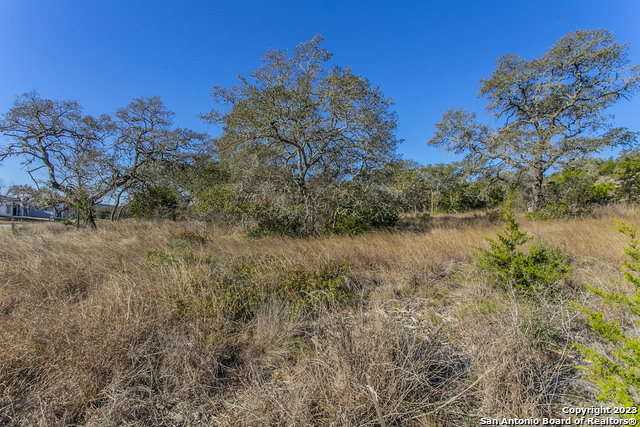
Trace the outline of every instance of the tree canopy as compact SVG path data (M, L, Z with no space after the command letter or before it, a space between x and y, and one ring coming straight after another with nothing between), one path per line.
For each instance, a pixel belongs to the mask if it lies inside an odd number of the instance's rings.
M444 114L428 144L464 155L462 162L422 166L398 157L397 118L391 98L386 98L380 88L350 68L334 65L320 35L289 50L269 49L258 67L229 87L213 86L214 109L201 118L222 129L221 136L211 141L207 135L174 126L173 115L158 97L140 97L109 115L88 116L77 102L44 99L34 91L18 97L7 113L0 117L0 159L17 156L33 179L34 187L19 186L11 190L29 203L60 209L71 206L89 224L95 226L93 207L102 200L115 202L110 219L118 219L121 213L138 217L180 219L195 216L257 233L309 234L353 232L396 224L401 212L432 213L485 208L499 203L517 185L530 210L540 217L575 214L595 205L622 199L632 202L638 199L638 160L631 150L618 162L600 163L590 157L605 148L625 145L633 149L638 133L614 125L608 109L618 101L630 98L640 86L640 66L629 66L628 46L617 42L607 30L569 32L542 56L528 60L512 54L501 56L491 77L481 80L480 92L496 125L483 124L473 112L451 109Z
M76 209L89 225L94 227L93 206L109 193L126 187L137 180L143 179L147 171L160 161L173 156L178 156L205 140L205 136L191 131L172 128L171 114L157 97L136 99L125 108L119 109L114 116L104 115L97 118L84 114L80 105L74 101L58 101L41 98L35 91L18 97L0 122L0 130L7 139L0 146L0 160L10 156L18 156L26 167L38 189L45 189L50 204L64 203Z
M481 81L480 95L489 101L487 109L501 125L494 129L479 122L474 114L461 109L447 111L436 127L435 137L427 143L465 156L466 162L489 173L500 176L504 172L515 172L513 183L525 190L530 210L538 210L542 205L542 187L545 175L555 167L569 165L589 154L595 153L603 148L633 143L637 135L625 129L611 126L612 118L605 110L621 99L628 99L640 86L640 67L628 67L628 46L615 41L611 33L605 30L571 32L562 38L541 57L529 61L512 54L500 57L490 78Z
M380 166L394 157L398 140L395 135L397 121L390 99L384 97L380 88L371 84L366 78L353 74L350 68L328 67L332 54L322 47L322 36L316 36L310 41L300 44L291 51L270 49L261 60L261 65L247 77L241 77L238 85L228 88L214 87L213 100L229 108L215 109L204 118L214 124L223 125L223 134L216 142L221 159L228 162L238 177L245 175L243 189L248 199L255 201L268 199L271 205L281 213L286 209L297 211L289 219L293 228L314 232L332 207L329 195L335 186L349 179L354 179Z

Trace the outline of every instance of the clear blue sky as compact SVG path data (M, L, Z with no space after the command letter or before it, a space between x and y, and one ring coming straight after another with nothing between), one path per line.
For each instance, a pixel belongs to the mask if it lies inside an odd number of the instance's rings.
M477 98L479 79L489 77L499 56L512 52L529 59L541 55L567 32L583 29L606 28L621 42L630 43L632 64L640 64L640 0L450 1L344 1L322 0L271 1L57 0L0 0L0 113L7 112L16 96L35 89L45 98L76 100L91 114L107 113L127 104L135 97L158 95L176 115L176 124L215 135L220 131L201 122L197 116L212 109L210 94L212 85L234 85L238 73L246 74L256 68L266 48L291 48L319 33L325 37L325 47L334 54L335 65L348 66L382 88L386 96L393 98L399 118L398 136L406 141L399 148L403 157L425 164L452 161L452 156L424 144L432 137L434 125L449 107L463 107L482 114L486 102ZM640 131L640 93L631 101L615 107L616 124ZM28 183L29 179L16 162L0 164L0 177L6 185Z

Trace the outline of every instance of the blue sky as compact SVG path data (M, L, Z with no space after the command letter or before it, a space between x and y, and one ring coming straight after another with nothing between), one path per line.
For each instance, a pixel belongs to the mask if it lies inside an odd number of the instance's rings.
M107 113L128 104L134 97L158 95L175 114L176 125L218 135L220 131L202 122L197 116L213 109L210 94L212 85L229 86L237 82L236 75L253 71L267 48L287 49L322 33L336 65L347 66L381 87L386 96L393 98L399 118L398 136L406 141L398 149L404 157L425 164L451 161L454 157L424 144L433 136L434 125L449 107L463 107L482 114L486 103L477 97L480 79L491 76L497 57L512 52L529 59L541 55L570 30L606 28L619 42L629 43L631 64L640 64L640 2L636 0L452 1L342 1L324 0L272 1L57 0L0 0L0 113L7 112L16 96L35 89L45 98L76 100L91 114ZM616 124L640 131L640 93L631 101L615 106ZM30 182L15 160L0 164L0 178L6 186Z

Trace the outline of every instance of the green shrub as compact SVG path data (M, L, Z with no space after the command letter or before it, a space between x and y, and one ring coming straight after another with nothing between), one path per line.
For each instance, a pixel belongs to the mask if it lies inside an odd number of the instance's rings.
M570 209L566 201L559 201L557 202L551 201L546 203L542 209L534 212L529 212L525 215L527 219L538 220L549 220L574 217L584 213L583 208L577 209L579 208Z
M562 250L550 247L539 242L523 249L524 245L534 238L521 230L509 202L504 211L506 222L503 234L498 234L497 239L485 238L489 243L489 249L480 249L476 256L478 266L489 273L494 283L506 289L513 288L525 294L534 293L553 294L556 290L556 285L567 277L571 269L568 257Z
M280 273L277 284L276 295L290 303L296 312L306 312L311 311L318 305L324 303L335 303L342 304L352 302L355 297L345 288L345 281L349 271L349 266L346 262L339 264L332 260L321 265L316 269L310 270L302 266L296 266L285 270Z
M175 220L179 218L181 214L181 197L178 191L173 185L166 183L160 183L160 184L135 191L132 195L132 200L129 210L135 219L168 219Z
M181 233L177 236L179 240L183 240L190 243L197 244L201 245L206 243L207 241L206 237L196 232L190 231L186 231Z
M591 329L612 344L615 349L609 354L602 354L591 348L577 344L586 359L590 364L583 368L599 387L598 398L603 401L612 402L617 406L635 408L636 413L623 414L629 418L640 419L637 409L640 402L640 340L637 336L637 329L640 325L640 242L637 237L637 227L632 227L620 222L617 227L618 231L628 236L631 240L629 246L624 249L628 257L623 263L622 271L626 280L633 284L635 288L635 295L627 295L620 293L609 293L598 288L586 285L588 289L602 299L605 303L618 307L624 307L627 312L631 314L633 320L635 331L629 332L623 329L617 321L610 321L604 320L603 313L590 310L582 305L574 306L588 315Z
M172 297L176 315L180 318L191 315L196 317L221 316L230 320L243 321L251 319L260 305L271 300L284 301L297 314L306 314L311 313L324 304L344 305L355 301L355 294L348 288L347 283L350 268L348 264L331 261L314 265L290 265L273 257L237 257L227 262L211 263L217 267L213 276L192 283L180 293Z
M61 223L66 226L70 226L74 225L74 223L71 219L67 218L63 218L55 221L58 222L58 221Z
M364 209L360 211L353 210L346 212L338 217L327 226L327 230L332 233L354 235L370 231L377 228L387 228L395 226L397 224L399 217L398 213L394 211L386 212L374 212L370 209Z
M176 239L176 240L169 244L169 247L173 249L182 249L186 247L187 246L187 242L181 239Z
M145 262L146 266L153 269L158 268L169 266L176 263L177 259L175 255L166 252L153 250L149 250L146 254L146 258Z
M249 211L250 216L256 221L257 226L248 232L247 236L251 238L261 238L271 236L282 236L287 235L292 236L307 235L309 230L305 231L303 224L300 220L304 206L301 204L290 206L282 206L276 207L272 206L268 203L252 205Z

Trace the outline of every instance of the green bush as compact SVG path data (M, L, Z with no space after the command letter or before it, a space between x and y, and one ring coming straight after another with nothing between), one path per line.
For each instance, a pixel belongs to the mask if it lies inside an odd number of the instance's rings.
M525 294L540 293L547 295L555 293L558 283L562 282L568 275L571 269L568 257L562 250L550 247L541 243L532 244L527 248L523 246L534 238L520 229L520 225L516 220L511 205L507 204L503 214L506 220L503 234L498 234L497 239L485 238L489 243L489 249L480 249L476 256L478 266L489 273L492 279L497 285L506 289L513 288Z
M635 292L632 296L619 293L609 293L598 288L586 285L588 289L608 304L618 307L623 307L632 317L635 331L625 331L617 321L610 321L604 320L603 313L590 310L582 305L574 306L588 315L591 329L613 345L614 350L608 354L599 353L595 349L576 344L590 364L584 367L589 376L598 386L600 390L598 397L602 401L611 402L618 406L629 408L635 408L635 413L623 414L629 418L640 419L637 409L640 402L640 340L637 336L637 329L640 325L640 242L637 236L637 227L632 227L620 222L617 227L618 231L628 236L632 242L624 250L628 257L623 263L622 271L626 280L635 286Z
M74 221L68 218L63 218L61 219L56 219L56 222L59 222L66 226L70 226L74 225Z
M272 206L267 200L263 203L259 203L252 205L248 212L252 218L256 221L257 226L248 232L246 236L257 238L272 236L285 235L295 236L308 234L309 230L305 231L304 223L301 219L304 209L304 205L299 204L288 206Z
M614 199L615 186L609 182L599 182L599 169L593 158L592 161L586 161L581 167L567 167L549 177L545 190L545 204L540 212L535 213L542 219L562 218L579 216L589 212L595 206L606 204Z
M543 208L537 211L527 213L525 218L535 220L549 220L574 217L584 214L584 209L570 209L566 201L548 201Z
M132 195L132 199L129 211L135 219L165 219L176 220L181 217L186 206L179 192L173 185L166 183L161 183L156 185L151 186L135 191Z
M342 304L352 302L355 298L345 286L345 281L350 269L347 263L338 263L332 260L310 270L304 266L296 266L283 270L280 274L277 282L276 295L290 304L295 312L311 312L317 305L324 303L335 303Z
M332 233L354 235L370 231L377 228L390 228L397 224L399 217L398 213L394 211L386 212L378 212L374 213L371 209L364 209L360 211L349 211L340 216L327 226L327 230Z
M347 286L348 276L350 269L348 264L331 261L314 265L290 265L273 257L237 257L225 262L211 262L215 267L212 276L192 283L172 297L177 317L193 316L197 317L220 316L235 321L246 321L252 318L260 305L271 300L285 301L295 314L309 314L324 304L345 305L356 301L356 296ZM166 262L164 258L160 260Z

